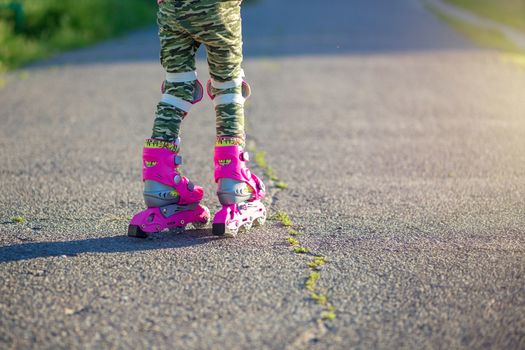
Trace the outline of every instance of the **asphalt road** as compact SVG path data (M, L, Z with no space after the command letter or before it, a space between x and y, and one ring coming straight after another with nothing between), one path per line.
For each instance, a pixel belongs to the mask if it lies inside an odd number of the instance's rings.
M305 286L309 257L294 253L287 242L288 230L276 221L235 239L216 239L209 228L180 235L158 234L147 240L126 238L127 219L143 207L140 178L140 151L143 139L149 135L163 73L157 59L155 30L146 30L95 47L65 54L27 69L27 74L14 73L0 93L0 348L189 348L230 349L477 348L523 349L525 345L525 117L525 68L505 62L498 53L476 49L412 0L333 0L329 6L319 1L263 0L244 8L245 71L255 93L247 106L250 139L267 154L268 162L289 188L282 191L272 186L271 211L286 210L294 222L302 244L328 259L317 285L337 310L333 321L319 321L323 307L312 300ZM204 204L216 210L212 169L214 118L210 100L196 106L183 124L184 172L208 191ZM203 81L208 75L204 60L198 66ZM23 216L27 222L13 223L13 216Z

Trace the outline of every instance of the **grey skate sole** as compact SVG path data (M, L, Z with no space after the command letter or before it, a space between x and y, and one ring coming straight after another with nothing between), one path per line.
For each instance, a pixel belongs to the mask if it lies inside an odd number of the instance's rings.
M151 232L147 232L142 229L141 225L136 225L130 224L128 227L128 231L127 235L130 237L146 239L151 234L157 233L165 230L166 229L172 234L180 234L185 232L187 226L192 226L193 228L198 230L203 229L209 224L211 218L209 209L205 206L199 203L194 203L189 205L184 206L173 204L159 209L163 216L167 218L183 211L193 210L199 205L204 211L204 215L200 221L191 221L184 223L182 219L181 222L182 226L169 226L159 227L157 231ZM184 207L184 210L178 211L175 209L179 209Z

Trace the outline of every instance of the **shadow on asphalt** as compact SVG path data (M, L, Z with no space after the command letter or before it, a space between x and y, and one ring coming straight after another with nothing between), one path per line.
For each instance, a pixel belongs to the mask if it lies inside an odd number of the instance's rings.
M164 249L174 249L205 244L222 238L211 235L211 230L195 230L189 231L183 234L175 235L163 232L151 235L148 239L143 239L133 238L126 236L118 236L104 237L70 241L46 242L26 243L0 247L0 263L50 257L67 256L74 256L85 253L122 253Z
M262 57L334 55L351 54L359 55L385 53L395 53L411 51L428 51L470 49L474 47L429 13L419 1L407 0L394 1L390 0L332 0L329 5L324 1L304 0L260 0L253 4L243 6L243 56L251 58ZM27 68L39 68L63 65L104 64L138 62L159 62L159 43L156 27L152 27L90 47L65 53L48 60L34 64ZM205 50L201 47L198 53L198 59L205 59Z

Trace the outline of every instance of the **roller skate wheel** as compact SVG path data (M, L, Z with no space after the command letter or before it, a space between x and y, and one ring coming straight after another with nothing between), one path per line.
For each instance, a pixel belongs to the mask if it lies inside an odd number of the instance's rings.
M237 227L233 229L227 227L225 223L214 223L212 226L212 232L214 235L228 237L236 237L239 229Z
M205 212L204 219L203 221L192 222L195 229L202 229L208 225L210 221L210 216L211 218L210 212L208 208L204 206L202 206Z
M130 237L141 238L143 239L148 237L148 234L141 229L140 226L134 225L129 225L128 228L128 236Z
M224 236L227 237L232 238L237 236L239 229L237 228L235 229L226 229L224 233Z
M225 234L226 226L224 223L214 223L212 226L212 231L213 235L217 235L221 236Z
M254 220L254 225L257 226L263 226L265 224L266 218L266 214L264 214L264 216L259 217Z
M249 222L245 224L241 227L244 232L245 232L249 231L252 227L252 222Z

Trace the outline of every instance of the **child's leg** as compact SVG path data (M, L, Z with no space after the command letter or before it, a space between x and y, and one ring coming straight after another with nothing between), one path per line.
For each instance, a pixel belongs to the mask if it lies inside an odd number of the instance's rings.
M206 47L210 74L212 79L210 89L211 94L217 96L214 100L216 113L216 132L219 140L225 137L236 138L240 144L244 144L244 107L242 71L241 67L242 59L242 42L240 8L240 1L218 1L194 0L192 6L196 9L192 14L180 19L179 23L187 29L197 41L203 43ZM244 92L246 97L248 86L244 82Z
M161 63L167 73L162 89L163 95L161 100L158 104L153 129L152 138L173 141L179 136L181 122L189 111L191 104L202 97L202 88L196 80L195 54L200 45L192 36L177 24L175 20L176 16L174 8L161 3L158 13L159 36L161 49L160 54Z
M175 9L172 5L160 4L158 18L161 47L161 62L166 71L166 78L163 84L162 100L158 103L152 138L145 141L143 152L143 166L144 196L147 209L136 214L132 219L128 228L128 236L146 238L148 233L161 231L167 228L171 231L180 232L190 223L199 228L207 224L210 216L207 208L199 204L204 194L202 187L195 185L187 178L181 174L178 168L182 162L182 158L179 154L180 146L179 132L181 122L194 102L202 98L203 88L196 79L195 64L195 53L199 45L187 32L176 23Z
M249 95L249 85L244 81L241 67L242 59L242 44L240 6L240 1L220 1L194 0L207 10L202 10L203 15L195 15L185 22L195 39L206 46L211 79L207 87L215 105L217 141L215 148L215 179L218 184L217 194L223 207L214 217L213 226L213 234L234 236L240 228L249 229L253 223L263 224L266 217L266 209L260 200L264 195L264 185L258 177L251 173L246 164L249 158L244 149L245 142L244 119L244 101Z

